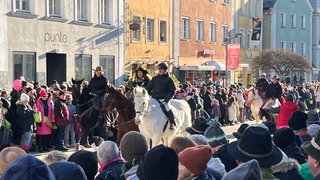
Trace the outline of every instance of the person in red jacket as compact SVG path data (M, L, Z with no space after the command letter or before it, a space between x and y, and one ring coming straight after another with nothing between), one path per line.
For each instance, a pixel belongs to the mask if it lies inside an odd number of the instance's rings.
M69 111L65 102L65 93L62 91L60 91L58 96L57 99L54 104L55 122L58 128L57 130L56 141L56 149L61 151L65 151L68 150L64 145L63 141L65 128L68 124L69 118Z
M279 129L283 127L288 127L288 121L291 116L293 113L294 112L300 109L296 103L294 101L294 96L292 94L288 94L286 97L286 102L283 103L280 108L280 112L278 116L276 125L276 129Z

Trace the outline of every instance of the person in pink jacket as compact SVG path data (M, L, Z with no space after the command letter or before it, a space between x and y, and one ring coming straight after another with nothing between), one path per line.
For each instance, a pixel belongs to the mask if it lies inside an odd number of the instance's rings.
M40 96L39 97L36 102L36 106L38 111L41 112L41 121L40 123L36 123L37 127L36 128L36 140L39 152L45 151L49 151L48 146L49 148L49 141L51 133L51 127L49 127L46 123L46 121L49 121L54 122L54 113L52 104L48 99L48 94L45 89L41 89L39 93Z

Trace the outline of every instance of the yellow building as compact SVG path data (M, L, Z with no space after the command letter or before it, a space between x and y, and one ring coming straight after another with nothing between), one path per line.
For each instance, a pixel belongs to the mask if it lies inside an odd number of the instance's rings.
M253 18L261 18L262 14L263 0L236 0L234 11L234 25L236 33L241 33L244 35L237 40L240 44L241 49L240 60L239 64L238 69L233 72L233 76L234 82L242 82L244 85L251 84L256 81L254 77L256 72L253 68L253 64L252 59L260 53L262 45L261 47L262 41L256 41L252 40L252 34L254 33L254 29ZM262 28L260 27L261 31L259 34L259 40L262 35Z
M170 13L171 5L170 7L171 0L125 0L125 62L125 72L131 75L137 67L141 66L148 69L149 73L153 74L159 62L165 61L171 64L170 49L170 36L171 32L170 21Z

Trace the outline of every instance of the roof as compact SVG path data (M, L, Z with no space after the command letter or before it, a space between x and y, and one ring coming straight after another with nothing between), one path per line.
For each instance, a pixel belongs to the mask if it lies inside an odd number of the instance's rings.
M277 1L278 0L263 0L263 8L270 8L274 6Z

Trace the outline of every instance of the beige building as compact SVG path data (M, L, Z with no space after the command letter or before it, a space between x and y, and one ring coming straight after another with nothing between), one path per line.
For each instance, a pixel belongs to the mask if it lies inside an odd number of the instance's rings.
M54 80L58 80L58 82L69 81L72 77L89 79L93 76L92 69L101 64L105 70L105 74L111 82L117 85L122 84L123 78L123 7L123 1L99 0L2 0L0 3L0 19L1 23L0 30L0 87L5 87L9 89L13 80L23 76L29 81L38 81L42 84L48 85Z

